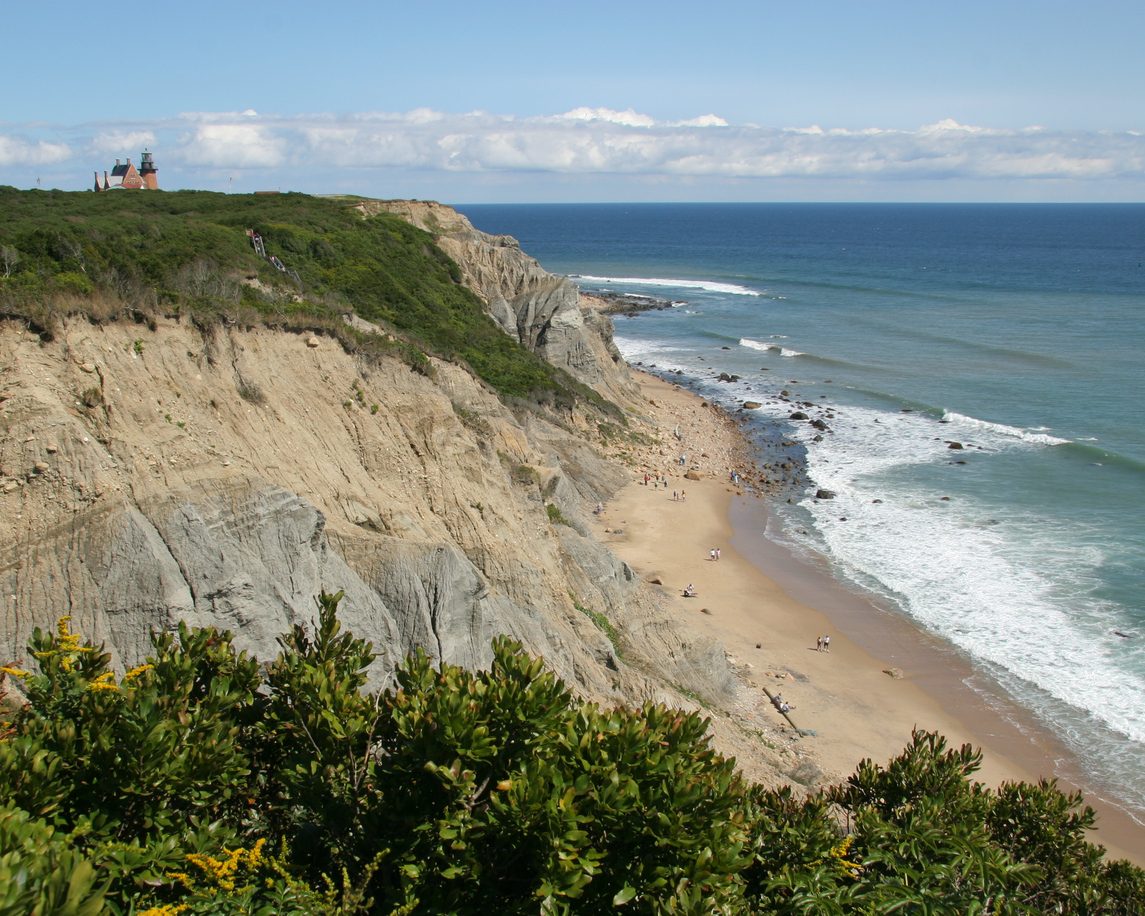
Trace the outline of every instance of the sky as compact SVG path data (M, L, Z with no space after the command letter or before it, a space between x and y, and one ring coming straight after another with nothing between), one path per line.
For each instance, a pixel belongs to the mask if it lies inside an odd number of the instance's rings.
M108 8L75 2L0 0L5 37L0 80L0 184L80 190L119 159L153 151L161 187L231 191L280 190L442 200L449 203L623 201L1145 201L1144 3L1109 0L833 2L583 0L575 3L349 0L150 3Z

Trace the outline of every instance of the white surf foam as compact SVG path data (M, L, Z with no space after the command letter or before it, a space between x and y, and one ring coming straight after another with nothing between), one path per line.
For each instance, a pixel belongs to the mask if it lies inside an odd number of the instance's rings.
M777 348L773 345L746 338L741 338L738 343L743 347L760 351L770 351Z
M966 428L986 431L1001 436L1047 446L1068 444L1070 440L1052 436L1036 431L981 420L950 411L944 411L943 417L948 423Z
M814 518L813 536L792 536L807 547L832 557L846 576L893 599L925 627L1058 701L1089 715L1135 742L1145 742L1145 682L1113 629L1129 626L1096 593L1097 571L1106 561L1102 532L1076 525L1057 525L1033 509L1019 510L1007 503L962 496L945 503L940 492L921 491L917 476L901 473L903 467L949 462L949 427L919 413L897 415L851 405L829 422L833 433L809 445L809 473L814 486L836 491L831 501L806 498L798 507ZM970 425L979 432L976 441L1004 448L1038 447L1063 441L996 424ZM800 424L794 435L806 442L815 431Z
M624 278L577 275L573 274L571 278L594 283L617 284L636 284L648 286L702 289L707 291L734 295L761 296L759 292L750 288L740 285L710 281L662 278Z
M803 352L783 347L779 348L779 355L783 357L796 357L806 355Z

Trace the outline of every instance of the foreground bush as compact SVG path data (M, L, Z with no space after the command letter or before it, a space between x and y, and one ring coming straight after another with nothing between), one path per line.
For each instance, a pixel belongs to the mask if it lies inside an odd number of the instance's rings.
M280 639L280 657L264 669L233 647L230 634L207 629L155 635L149 662L116 681L105 653L71 633L65 619L56 634L34 633L35 673L7 669L28 698L0 748L0 914L321 914L551 913L742 914L1124 914L1145 912L1145 873L1125 862L1109 862L1085 838L1094 813L1049 783L1008 785L995 793L971 781L981 756L968 746L952 751L938 735L916 733L906 751L884 768L864 760L847 783L806 799L742 784L731 762L710 749L705 720L659 706L611 711L578 701L559 680L507 638L496 639L491 670L473 673L415 653L381 694L364 694L372 645L341 630L336 611L341 596L322 595L313 628L296 626Z

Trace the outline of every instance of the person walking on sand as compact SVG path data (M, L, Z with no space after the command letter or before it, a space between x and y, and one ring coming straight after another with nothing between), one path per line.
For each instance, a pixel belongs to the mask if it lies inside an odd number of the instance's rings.
M826 634L823 638L823 643L824 651L828 653L830 652L830 636Z
M715 556L716 561L720 561L722 554L722 549L718 548L716 548L716 558Z
M680 492L680 501L686 501L686 492L682 490Z
M677 501L678 499L678 493L677 491L673 491L673 501Z
M823 637L818 635L816 645L816 651L821 653L823 642Z
M715 563L716 557L716 549L712 548L710 551L710 561Z

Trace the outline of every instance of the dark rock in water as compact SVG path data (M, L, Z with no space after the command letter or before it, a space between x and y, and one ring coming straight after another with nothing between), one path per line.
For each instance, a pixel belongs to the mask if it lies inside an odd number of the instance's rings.
M810 425L815 428L825 432L829 431L829 427L822 419L816 419L811 421Z
M899 411L901 412L913 412L913 409L908 408L904 408Z
M721 349L724 350L730 350L731 348L727 346L722 346Z
M794 420L807 420L809 416L801 411L796 411L789 414L789 419Z
M761 366L760 371L771 371L769 367L762 367Z
M876 498L872 500L873 505L874 504L880 504L883 502L880 498Z
M749 401L744 401L742 406L746 409L756 409L762 406L761 402Z
M951 497L945 496L941 498L941 501L951 501Z
M834 499L836 496L836 492L826 489L819 489L816 493L816 498L824 500Z
M847 521L847 517L840 517L839 520L842 521Z
M951 442L948 444L948 448L954 450L961 450L965 447L959 442Z
M823 436L820 434L816 434L818 435L814 436L812 441L816 442L820 442L823 441Z
M785 397L789 395L789 391L786 389L784 389L780 391L781 396Z
M1133 637L1129 634L1126 634L1117 630L1113 630L1113 634L1119 637L1128 639Z
M959 460L953 463L960 465L965 465L967 462L964 460Z
M740 376L733 374L730 377L730 381L735 382L736 382L740 380Z

